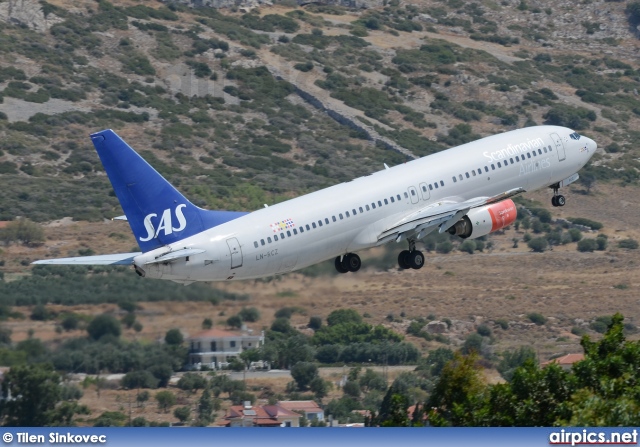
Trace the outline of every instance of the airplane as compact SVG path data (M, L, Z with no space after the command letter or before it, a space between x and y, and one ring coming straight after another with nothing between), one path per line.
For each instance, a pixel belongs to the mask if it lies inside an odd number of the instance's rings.
M506 227L515 221L518 210L510 197L545 187L553 189L552 206L564 206L566 201L558 189L577 181L579 171L595 153L598 144L568 128L557 126L534 126L493 135L390 168L386 165L381 171L248 213L202 209L192 204L112 130L103 130L90 136L124 212L141 252L41 260L33 264L132 265L137 274L144 277L165 279L185 284L197 281L227 281L258 278L287 273L330 259L335 259L335 268L339 273L356 272L362 267L358 251L392 242L406 242L408 247L399 253L398 264L401 269L420 269L424 264L424 255L415 244L433 231L445 232L465 238L478 238Z

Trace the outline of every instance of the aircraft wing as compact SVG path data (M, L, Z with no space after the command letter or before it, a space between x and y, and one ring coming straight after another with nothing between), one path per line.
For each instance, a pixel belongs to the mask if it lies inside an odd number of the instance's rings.
M461 202L443 200L438 202L432 203L418 210L413 212L390 226L378 235L378 243L382 244L394 239L398 242L411 236L415 236L416 239L421 239L425 236L439 227L441 233L447 230L468 213L471 209L499 202L526 191L520 187L505 192L492 197L480 197L474 198Z
M142 252L137 252L133 253L126 253L75 257L40 260L36 261L31 264L44 265L55 265L53 264L62 265L132 265L134 257L138 256Z

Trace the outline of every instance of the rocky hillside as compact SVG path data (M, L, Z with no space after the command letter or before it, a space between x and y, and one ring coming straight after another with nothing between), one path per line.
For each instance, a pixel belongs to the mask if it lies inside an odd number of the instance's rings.
M389 1L386 6L362 3L352 9L336 5L248 4L221 9L184 3L88 0L8 0L0 2L0 189L0 221L25 216L40 222L70 216L91 221L121 213L87 134L112 127L195 202L207 207L249 210L380 169L383 163L399 163L489 134L544 122L570 126L594 138L602 148L583 177L589 187L595 180L637 186L640 152L633 143L640 137L640 74L637 59L639 42L631 3L592 1L576 6L574 2L528 1Z

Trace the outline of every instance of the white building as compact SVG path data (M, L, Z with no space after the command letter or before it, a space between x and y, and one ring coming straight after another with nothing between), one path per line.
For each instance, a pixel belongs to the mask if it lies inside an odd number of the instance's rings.
M189 364L199 369L202 365L215 369L226 367L233 358L237 358L242 351L249 349L258 348L264 344L264 334L254 335L249 331L242 333L237 333L216 329L209 329L196 334L189 338Z

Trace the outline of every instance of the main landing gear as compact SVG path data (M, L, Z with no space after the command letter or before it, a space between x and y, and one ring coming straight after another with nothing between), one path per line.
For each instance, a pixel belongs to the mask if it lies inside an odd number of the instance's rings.
M424 263L424 257L423 253L415 249L415 240L409 240L409 250L405 250L401 251L398 257L398 262L400 269L419 269L423 267Z
M555 207L561 207L565 206L566 202L566 200L564 196L559 194L558 193L559 188L557 184L552 187L553 189L553 196L551 200L552 205Z
M359 270L361 266L361 259L357 254L353 253L349 253L341 257L339 255L335 260L335 266L336 270L340 273L355 272Z

